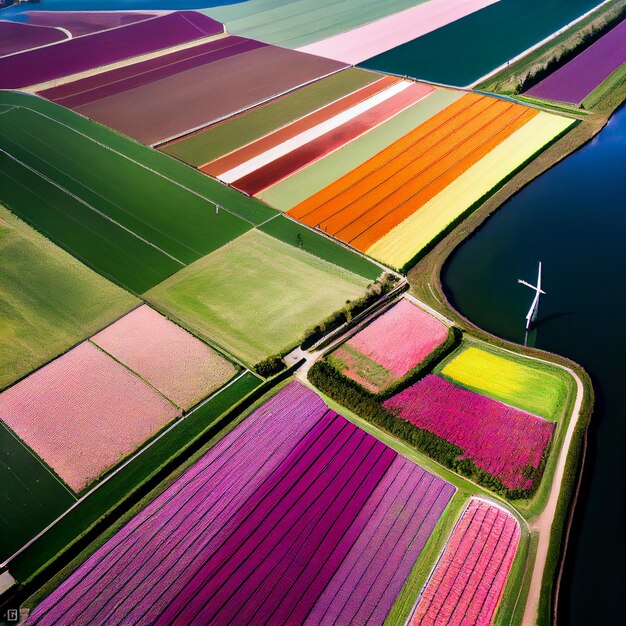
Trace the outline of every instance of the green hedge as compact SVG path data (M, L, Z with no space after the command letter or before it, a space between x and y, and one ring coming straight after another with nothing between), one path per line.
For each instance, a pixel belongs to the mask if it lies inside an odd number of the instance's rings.
M392 435L406 442L420 452L429 456L446 467L503 497L513 500L532 497L538 487L548 454L547 450L538 469L528 468L529 477L533 478L533 487L527 490L506 488L498 478L477 467L471 459L462 459L463 449L431 433L395 416L381 406L382 396L373 394L366 390L357 383L345 377L327 361L322 360L315 363L309 372L309 381L325 394L372 424ZM415 382L429 371L424 367L404 380L404 387ZM397 386L393 392L399 391Z

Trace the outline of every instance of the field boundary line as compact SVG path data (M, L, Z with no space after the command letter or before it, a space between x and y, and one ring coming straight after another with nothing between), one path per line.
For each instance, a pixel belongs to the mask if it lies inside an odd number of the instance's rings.
M68 99L104 88L113 86L131 79L143 77L160 69L171 68L184 62L187 61L210 54L205 51L191 56L187 56L184 60L179 60L161 64L158 68L154 68L134 73L132 76L127 76L96 85L97 86L73 92L54 101L57 105L66 106L63 102ZM239 44L232 44L219 49L220 50L226 50L237 46ZM215 41L219 41L222 39L228 39L228 37L217 37ZM102 99L102 97L91 101L92 103ZM130 64L127 68L133 68ZM122 91L127 91L130 89L128 88ZM115 68L118 69L127 69L125 68ZM205 43L213 43L212 41ZM161 55L164 57L168 55ZM140 63L135 64L139 65ZM72 81L76 82L80 81Z
M212 199L186 186L174 179L133 158L77 129L40 111L19 105L16 108L24 108L29 111L47 119L83 137L105 149L133 163L143 169L150 172L184 190L204 200L217 207L226 211L235 217L250 224L252 227L257 226L254 222L241 215L238 214ZM43 97L34 94L34 96L42 101L47 102ZM125 136L121 135L119 136L130 141L135 141ZM93 121L79 114L81 118L91 122ZM145 148L150 148L139 142L134 142ZM159 152L165 158L172 158L160 152ZM107 127L103 127L110 131L112 130Z
M471 89L493 76L510 65L522 59L528 55L556 38L592 14L612 0L604 0L591 9L565 25L532 46L523 51L468 85L466 86Z
M95 492L161 439L203 406L248 373L252 373L249 369L244 369L240 374L232 379L225 385L206 398L174 422L150 441L132 454L118 466L116 467L90 490L78 499L66 510L14 553L2 562L0 564L0 570L8 567L10 562L31 546L49 530L76 508L82 504L89 496Z
M199 39L137 55L102 66L89 69L65 76L58 77L47 81L26 86L21 91L32 94L75 82L87 78L103 74L107 72L132 66L132 65L157 58L164 55L178 52L203 44L228 37L228 33L223 32L216 34L203 37ZM128 24L123 26L125 27L132 25Z
M339 73L353 67L354 66L347 65L318 77L313 78L305 82L268 97L258 102L249 105L230 113L223 115L220 117L166 138L157 141L149 146L156 149L162 145L170 143L208 127L215 125L228 119L237 116L264 105L272 101L283 97L295 91Z
M61 484L74 500L75 502L79 499L73 491L52 471L24 441L21 440L17 434L13 432L11 428L0 419L0 423L11 436L19 443L22 448L26 449L31 456L60 484Z
M86 185L75 177L60 169L48 160L41 157L31 150L26 149L24 146L19 146L25 151L42 161L48 166L62 175L70 179L89 192L99 197L118 209L123 213L132 217L163 236L170 239L180 246L197 255L200 257L204 256L202 252L171 236L161 230L145 219L133 214L116 202L108 198L98 191ZM27 130L22 130L23 133L31 137L37 142L42 143L40 139ZM165 250L162 251L167 254Z
M181 265L181 267L186 267L187 265L172 255L158 247L156 244L152 243L125 226L121 224L111 217L100 211L79 197L52 180L36 169L28 165L2 148L0 148L0 153L4 154L14 161L41 178L64 193L73 198L81 204L122 229L146 244L150 246ZM23 186L11 176L6 174L9 178L19 185Z
M39 28L60 30L67 35L67 39L37 46L4 55L0 58L5 58L22 54L64 43L73 39L80 39L106 32L120 29L129 26L151 21L156 18L164 16L173 11L161 11L162 15L158 15L156 10L152 10L138 10L137 12L152 14L152 16L139 21L106 28L102 30L85 33L81 35L75 35L67 28L60 26L48 26L40 24L33 24L26 22L13 22L16 23L23 23L29 26ZM94 13L94 11L79 11L86 12Z
M117 363L137 378L154 391L176 409L179 413L179 418L183 413L183 409L146 379L138 373L94 341L93 336L85 340L88 343L104 354L112 360Z

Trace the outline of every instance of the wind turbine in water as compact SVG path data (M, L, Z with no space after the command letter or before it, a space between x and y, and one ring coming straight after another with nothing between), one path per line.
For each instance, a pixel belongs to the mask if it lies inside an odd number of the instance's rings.
M531 326L535 322L537 318L540 295L547 293L541 289L541 282L542 264L540 260L539 264L537 282L536 286L529 283L519 278L517 282L528 287L535 291L535 295L530 308L526 316L526 324L525 328L527 333Z

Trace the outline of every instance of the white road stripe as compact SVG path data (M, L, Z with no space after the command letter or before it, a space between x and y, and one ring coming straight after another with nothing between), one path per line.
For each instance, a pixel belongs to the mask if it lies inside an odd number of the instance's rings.
M349 121L380 104L408 88L413 83L409 81L401 81L383 91L315 126L278 145L219 175L218 178L227 183L232 183L252 172L262 167L315 139Z

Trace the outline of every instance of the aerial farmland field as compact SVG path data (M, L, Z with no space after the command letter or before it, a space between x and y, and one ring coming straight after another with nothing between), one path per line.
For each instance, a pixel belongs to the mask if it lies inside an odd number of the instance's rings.
M352 337L329 357L334 366L346 376L358 382L370 391L380 392L418 366L437 348L447 339L449 330L445 324L406 299L402 299L390 309Z
M500 0L495 3L427 34L367 60L362 63L363 67L379 71L385 71L450 85L463 86L471 84L561 28L598 4L598 0L546 0L540 3L529 3L525 0ZM456 54L460 50L466 51L461 55Z
M326 407L318 395L294 381L258 409L205 454L151 504L129 522L31 613L27 624L53 624L61 614L74 621L136 621L148 614L160 614L164 621L222 623L222 615L237 615L242 622L299 623L383 623L415 562L455 491L453 486L418 467ZM195 509L194 523L186 513L189 508Z
M344 305L346 301L362 295L370 281L258 231L254 230L191 265L144 294L147 300L195 333L222 346L248 364L254 364L297 343L309 327Z
M1 100L13 107L3 115L5 131L0 141L3 166L1 176L4 182L0 196L10 209L95 270L139 294L188 264L250 229L253 225L240 215L225 209L218 212L210 199L172 178L167 170L156 170L151 166L104 143L98 136L98 127L93 124L94 137L84 132L80 124L68 124L54 115L59 108L29 96L7 95ZM44 133L49 141L40 140Z
M626 21L622 21L600 39L570 61L526 92L530 96L576 104L581 102L613 72L626 63Z
M491 350L486 346L470 345L461 349L441 365L440 374L452 381L465 387L547 419L558 420L567 405L573 382L571 376L564 370L499 351Z
M0 206L0 298L2 302L2 331L0 335L0 390L84 339L135 306L138 302L133 296L106 280L54 245Z
M144 0L0 0L0 623L27 626L515 626L617 624L623 621L621 450L624 427L619 366L622 349L624 196L625 0Z

